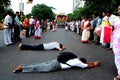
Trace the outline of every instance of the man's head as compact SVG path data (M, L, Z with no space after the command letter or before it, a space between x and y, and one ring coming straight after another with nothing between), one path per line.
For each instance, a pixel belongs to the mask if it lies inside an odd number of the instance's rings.
M61 51L65 49L67 47L60 43L59 44L59 45L60 49L59 50Z
M17 10L16 15L19 15L19 12Z
M7 14L11 16L12 16L12 11L8 11Z
M111 10L106 10L106 14L109 18L112 14L112 10L110 9Z
M60 46L59 44L60 48L63 48L63 46L60 42Z
M87 60L84 58L79 58L80 61L84 63L87 63Z

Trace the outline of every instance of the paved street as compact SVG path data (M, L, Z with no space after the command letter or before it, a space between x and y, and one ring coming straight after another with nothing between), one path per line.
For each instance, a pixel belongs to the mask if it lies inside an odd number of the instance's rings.
M95 68L82 70L80 69L75 69L65 70L49 73L18 73L16 74L12 73L12 70L16 68L18 65L23 63L27 64L38 63L46 61L53 59L56 59L56 56L61 52L53 50L49 51L22 51L18 49L18 45L19 43L9 46L5 46L3 40L3 33L4 32L0 31L0 80L113 80L113 79L117 74L114 62L114 56L112 52L113 51L108 50L101 46L96 45L90 42L89 44L82 44L80 41L80 35L77 34L73 32L68 31L64 31L64 29L62 28L58 28L56 32L54 32L48 31L43 34L42 33L42 38L38 40L36 40L32 37L28 38L24 38L26 37L22 36L22 43L31 44L45 43L46 42L57 41L67 46L67 50L66 48L65 51L69 51L73 52L77 55L81 57L85 57L87 60L92 61L98 60L101 61L101 66Z

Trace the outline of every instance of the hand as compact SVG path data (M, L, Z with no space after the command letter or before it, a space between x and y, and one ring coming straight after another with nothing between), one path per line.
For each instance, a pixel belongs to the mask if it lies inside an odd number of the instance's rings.
M100 61L96 61L92 63L96 66L94 67L100 66L101 62L100 64Z

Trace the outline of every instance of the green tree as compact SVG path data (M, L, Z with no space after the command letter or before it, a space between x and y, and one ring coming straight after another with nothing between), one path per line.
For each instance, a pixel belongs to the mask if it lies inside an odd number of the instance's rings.
M10 0L0 0L0 21L4 18L6 14L5 13L7 9L10 5Z
M103 12L101 11L110 10L114 13L112 14L115 14L116 16L117 12L117 8L119 4L120 6L119 2L120 4L120 0L85 0L86 2L85 1L85 6L83 8L79 8L74 11L73 14L72 19L76 19L83 16L87 16L91 17L92 14L100 14Z
M50 20L54 19L54 15L55 16L51 8L51 7L48 6L44 4L38 4L32 7L32 14L35 18L36 17L40 19L45 19L43 20L50 19Z
M68 21L74 20L73 19L73 15L74 14L70 13L66 15L68 16Z
M112 14L116 14L116 10L120 2L120 0L86 0L86 5L84 6L90 6L87 8L93 12L91 13L96 13L94 14L100 13L105 10L110 10L114 13Z

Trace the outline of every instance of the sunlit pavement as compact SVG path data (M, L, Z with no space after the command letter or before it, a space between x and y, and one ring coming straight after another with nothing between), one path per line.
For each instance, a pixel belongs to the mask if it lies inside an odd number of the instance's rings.
M27 64L38 63L46 61L53 59L56 59L56 56L61 52L59 51L52 50L50 51L22 51L18 49L18 45L19 43L14 44L10 46L6 46L4 45L3 36L3 31L0 31L0 80L113 80L113 79L116 75L117 74L114 62L114 56L112 52L113 51L108 50L103 47L99 45L96 45L90 42L88 43L90 44L82 44L80 41L80 35L77 34L73 32L63 30L65 29L63 28L58 28L56 32L48 31L42 34L42 38L40 39L34 39L34 37L26 38L22 35L21 34L22 39L22 43L27 44L36 44L48 42L55 41L62 43L67 46L67 49L63 50L65 51L69 51L73 52L77 55L81 57L83 57L90 61L93 61L97 60L101 61L101 65L102 66L91 69L86 69L82 70L80 69L76 69L64 70L55 72L47 73L19 73L15 74L12 72L19 64L23 64L23 63Z

